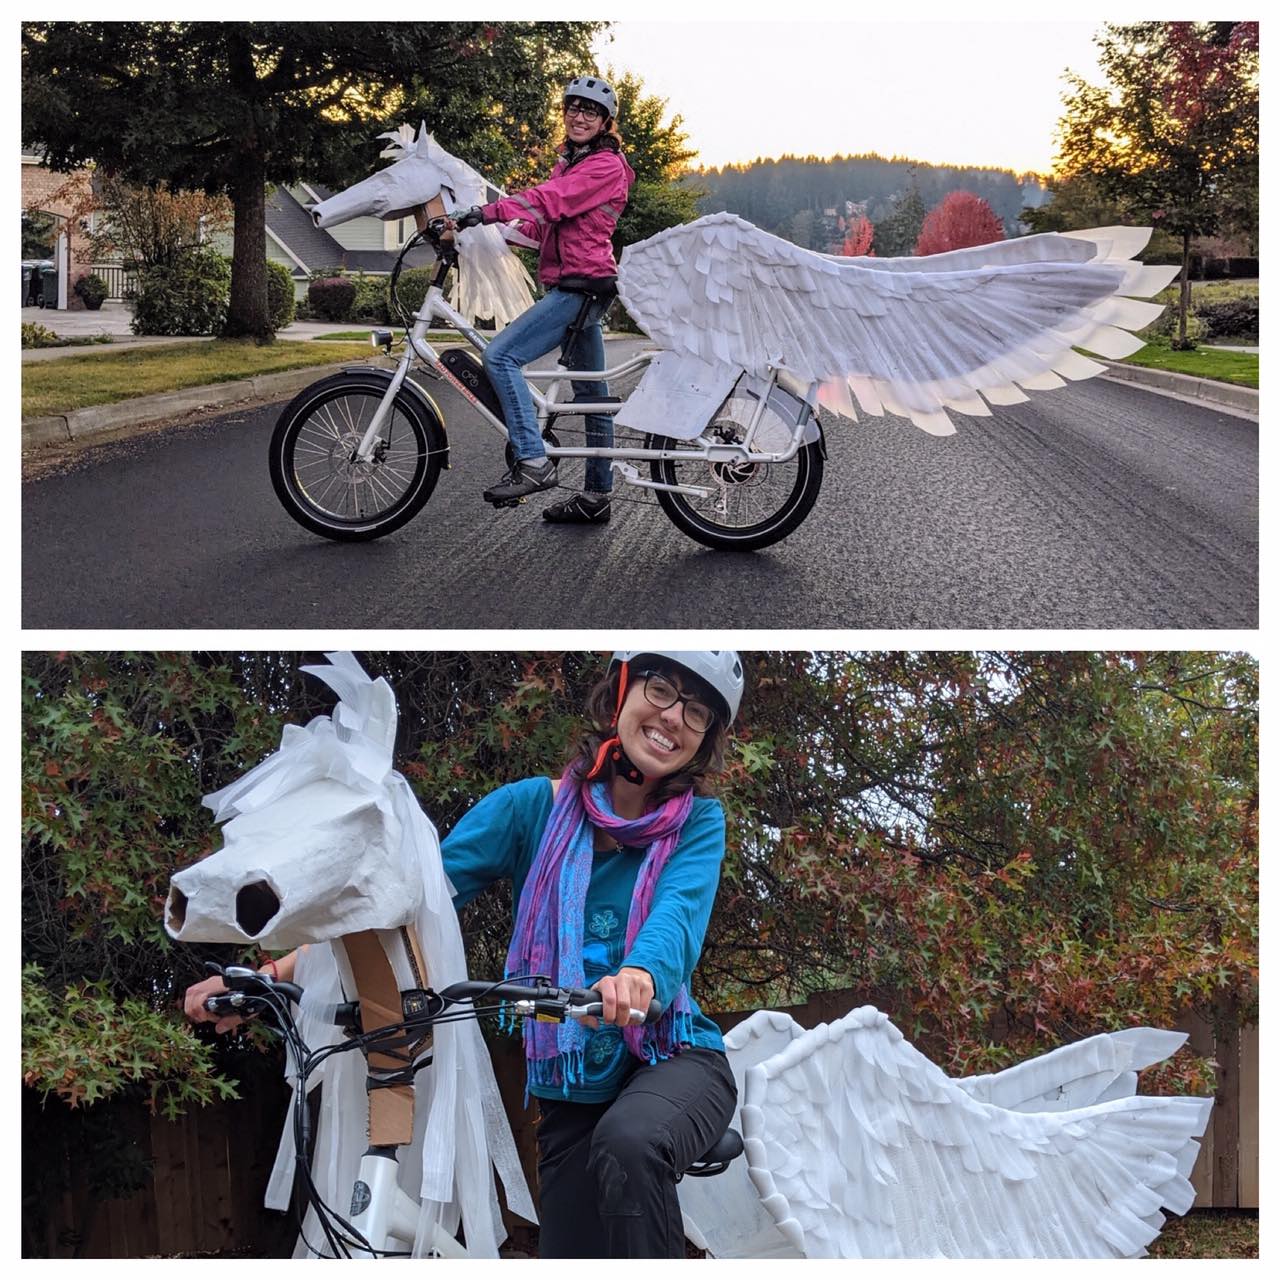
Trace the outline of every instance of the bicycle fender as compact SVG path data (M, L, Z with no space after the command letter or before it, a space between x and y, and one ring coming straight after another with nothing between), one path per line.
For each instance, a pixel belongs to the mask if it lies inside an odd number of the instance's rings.
M442 464L445 469L451 469L448 439L443 415L433 397L409 374L401 385L401 393L406 393L413 397L426 416L428 421L439 432L439 447L443 454ZM387 383L392 381L395 371L375 366L359 365L342 367L339 373L375 377Z
M811 416L802 435L802 440L806 445L816 439L819 444L821 456L825 462L828 457L825 435L819 416L815 411Z

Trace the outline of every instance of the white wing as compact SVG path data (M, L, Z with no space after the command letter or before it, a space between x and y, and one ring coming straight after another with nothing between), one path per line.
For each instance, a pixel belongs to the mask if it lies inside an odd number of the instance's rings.
M1062 1111L1135 1094L1138 1071L1172 1055L1187 1040L1187 1034L1141 1027L1089 1037L994 1074L956 1079L955 1083L977 1100L1020 1111Z
M1188 1178L1213 1099L1174 1097L1128 1097L1062 1112L1019 1112L979 1101L924 1058L878 1010L866 1007L796 1037L778 1054L746 1070L741 1115L749 1172L763 1204L787 1239L807 1257L1140 1257L1165 1220L1161 1208L1184 1213L1195 1197Z
M677 1186L685 1233L694 1244L717 1258L802 1257L777 1227L762 1203L751 1181L745 1159L739 1157L723 1172L708 1178L685 1177ZM754 1013L724 1036L726 1051L741 1101L746 1069L775 1056L805 1031L787 1014L763 1009ZM731 1126L740 1129L740 1119L736 1110Z
M1133 353L1144 344L1131 331L1150 324L1164 308L1135 300L1156 293L1176 274L1176 267L1147 267L1130 260L1146 243L1150 229L1116 228L1035 236L919 259L838 258L803 250L729 213L718 213L667 230L623 250L618 291L631 316L663 348L763 375L770 363L783 366L806 381L823 383L822 403L854 418L853 398L869 414L894 413L937 435L954 432L946 410L988 417L989 406L1026 401L1025 390L1046 390L1101 372L1104 367L1072 350L1077 346L1114 359Z

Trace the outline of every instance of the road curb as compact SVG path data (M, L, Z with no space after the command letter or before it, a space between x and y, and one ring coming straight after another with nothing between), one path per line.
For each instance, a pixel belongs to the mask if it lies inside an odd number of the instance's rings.
M234 381L195 387L75 410L66 414L26 420L22 424L22 448L27 449L84 441L100 435L121 435L133 427L141 427L207 409L249 402L263 402L296 392L344 365L373 363L381 357L373 356L251 377Z
M1112 380L1127 382L1140 387L1218 406L1258 417L1259 391L1251 388L1195 376L1102 360L1108 371L1105 376Z

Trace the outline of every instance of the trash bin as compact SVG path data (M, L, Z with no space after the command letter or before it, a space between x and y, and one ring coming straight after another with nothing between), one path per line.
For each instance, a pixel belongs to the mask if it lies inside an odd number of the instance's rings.
M58 273L55 265L41 267L42 294L39 304L49 309L56 309L58 304Z
M29 306L31 281L33 270L32 264L23 261L22 266L22 282L21 307Z

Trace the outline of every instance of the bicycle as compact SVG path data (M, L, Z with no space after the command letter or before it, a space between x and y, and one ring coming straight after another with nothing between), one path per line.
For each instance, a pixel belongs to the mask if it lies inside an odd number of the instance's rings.
M404 994L405 1018L363 1032L359 1001L346 1001L330 1010L333 1022L343 1030L344 1041L312 1051L300 1033L293 1009L304 997L303 987L247 968L206 963L206 969L221 976L229 990L206 998L205 1007L214 1014L268 1019L263 1023L282 1037L297 1082L292 1118L295 1153L295 1188L302 1190L300 1199L314 1210L330 1253L322 1253L307 1239L307 1250L319 1257L404 1257L417 1232L417 1204L396 1184L397 1145L372 1143L362 1156L346 1217L324 1201L311 1176L311 1125L307 1102L307 1080L324 1060L338 1053L358 1051L365 1055L369 1076L368 1091L411 1084L416 1073L431 1066L430 1039L435 1027L451 1022L497 1016L559 1022L601 1016L603 1008L596 991L556 987L545 977L489 982L464 980L437 992L428 988ZM680 1176L707 1177L723 1172L744 1150L739 1132L730 1129ZM438 1229L429 1252L440 1257L469 1257L466 1246ZM632 1023L655 1022L663 1011L656 1000L645 1010L631 1009ZM304 1213L298 1212L299 1229L305 1241Z
M460 345L438 353L427 339L433 323L451 326L478 352L487 342L444 298L445 284L459 261L443 218L432 218L404 244L390 277L390 294L404 327L403 350L395 369L353 365L308 387L286 406L275 427L269 449L270 476L277 497L291 517L309 531L336 541L368 541L402 528L425 507L450 456L444 416L429 391L410 375L416 370L457 390L489 426L508 439L501 406L479 360ZM667 517L690 538L718 550L756 550L780 541L796 529L812 509L821 486L826 451L813 390L783 368L771 364L764 379L742 372L720 408L694 440L646 432L641 443L600 447L561 444L554 427L559 418L589 414L617 416L625 401L612 396L593 402L565 395L565 383L623 378L643 371L660 352L646 351L605 370L525 370L539 425L550 458L606 458L623 484L653 492ZM437 255L436 270L416 318L405 313L396 288L407 252L425 241ZM566 334L575 339L593 309L606 305L617 295L613 281L563 280L558 287L583 294L582 306ZM375 329L370 343L390 357L394 338L392 329ZM648 478L634 465L648 463ZM508 465L515 459L507 443Z

